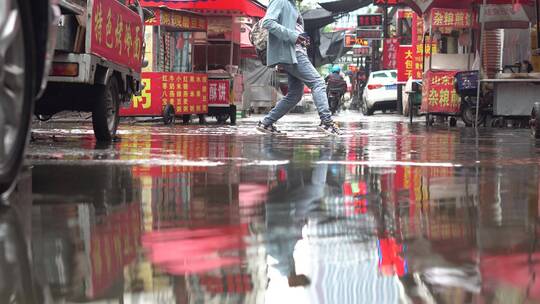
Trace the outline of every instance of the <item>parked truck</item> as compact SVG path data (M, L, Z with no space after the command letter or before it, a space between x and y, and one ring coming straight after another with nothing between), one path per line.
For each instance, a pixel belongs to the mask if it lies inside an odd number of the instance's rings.
M42 97L36 102L35 113L40 120L47 120L60 111L91 112L94 135L98 141L111 141L115 136L119 120L119 108L122 103L129 103L133 95L137 95L141 90L141 72L144 54L144 11L137 0L61 0L59 4L63 12L57 25L57 36L55 52L46 90Z

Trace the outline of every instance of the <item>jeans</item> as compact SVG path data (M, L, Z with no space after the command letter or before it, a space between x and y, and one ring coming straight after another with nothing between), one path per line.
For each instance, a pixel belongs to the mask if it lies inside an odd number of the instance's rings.
M266 125L273 124L291 110L302 98L304 91L304 83L311 89L314 102L319 114L320 118L323 123L327 123L332 122L331 114L329 109L328 100L326 93L326 85L323 79L311 63L306 55L300 52L296 52L298 64L283 64L281 65L288 74L288 92L265 117L262 122Z

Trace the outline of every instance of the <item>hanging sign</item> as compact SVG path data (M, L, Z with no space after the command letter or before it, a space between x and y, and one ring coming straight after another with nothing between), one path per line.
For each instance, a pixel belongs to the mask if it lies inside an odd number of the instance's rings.
M382 30L366 29L358 29L356 33L357 37L357 38L369 40L382 40L383 38L383 32Z
M425 58L428 59L432 53L436 53L437 47L437 42L433 40L430 46L429 41L429 36L426 35L425 40L426 41L425 50L424 49L424 23L423 19L414 12L413 17L412 40L414 61L413 64L413 79L417 80L421 80L423 76L424 66L424 50L425 52Z
M452 9L432 8L430 18L431 26L436 29L447 32L452 29L468 28L472 26L472 11L465 9Z
M352 34L346 34L344 40L344 45L345 47L350 48L357 46L368 46L369 44L369 42L367 40L356 37L356 35Z
M383 49L383 60L382 58L383 69L396 69L397 59L397 53L399 46L399 39L397 38L389 38L384 40Z
M424 74L423 83L421 112L438 113L459 113L460 109L461 99L455 89L454 82L454 78L457 72L458 71L428 71Z
M358 27L372 27L383 26L383 15L381 14L367 14L365 15L358 15L357 18L357 23Z
M405 46L402 45L398 47L397 58L397 82L402 84L407 82L409 78L413 77L413 64L414 60L413 51L413 47L409 45Z

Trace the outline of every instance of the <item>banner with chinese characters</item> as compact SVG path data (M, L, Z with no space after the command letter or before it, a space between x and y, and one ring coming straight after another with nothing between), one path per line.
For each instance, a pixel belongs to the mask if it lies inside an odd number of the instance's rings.
M91 28L86 32L89 36L90 45L87 45L87 52L96 55L112 62L132 69L136 72L141 72L142 64L142 51L144 39L143 34L144 30L142 21L139 15L117 1L103 0L94 0L87 3L93 3L91 9L92 13L91 18Z
M134 96L130 107L120 109L120 116L162 116L164 105L169 104L173 105L176 115L189 114L205 114L208 110L208 78L207 74L187 73L148 72L142 74L142 81L145 88L140 96Z
M413 79L417 80L421 80L423 78L424 52L424 22L423 18L419 16L415 13L413 13L412 44L414 49L413 50L414 61L413 64ZM429 44L430 39L427 34L425 38L426 43L425 48L425 57L427 62L432 53L436 53L437 49L437 42L433 40L431 44Z
M408 79L412 77L413 73L413 63L414 59L413 52L413 47L409 45L402 45L398 47L397 58L397 83L407 83Z
M432 28L437 29L444 33L449 33L453 29L470 28L472 25L473 16L471 11L466 9L453 9L433 8L431 11L430 20Z
M428 71L424 74L423 83L422 98L421 111L425 113L441 113L456 114L460 112L461 99L455 90L454 83L454 78L457 72L458 71Z
M398 38L388 38L384 40L383 53L383 60L382 58L383 69L396 69L397 59L397 53L399 46L399 42Z
M229 106L230 102L230 81L227 79L209 79L208 82L208 92L209 90L208 98L208 102L209 106Z
M146 25L152 25L157 26L157 25L173 27L176 29L187 31L207 31L207 21L206 17L196 15L185 12L177 11L171 11L164 9L153 9L155 17L147 21L146 20Z

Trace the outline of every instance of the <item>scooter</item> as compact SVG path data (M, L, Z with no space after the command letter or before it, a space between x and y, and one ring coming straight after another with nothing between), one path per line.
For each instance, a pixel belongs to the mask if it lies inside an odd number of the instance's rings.
M330 110L333 116L338 110L339 110L343 96L343 90L341 89L329 89L327 93Z

